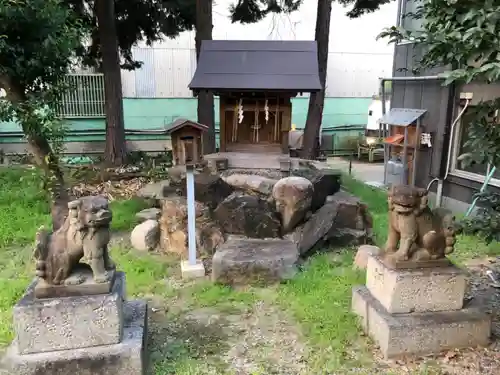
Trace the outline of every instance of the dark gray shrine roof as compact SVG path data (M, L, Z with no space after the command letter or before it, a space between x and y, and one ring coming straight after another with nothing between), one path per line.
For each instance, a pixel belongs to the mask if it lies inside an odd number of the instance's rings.
M252 41L214 40L202 42L198 65L189 88L195 91L206 90L218 92L239 91L246 91L263 92L267 91L290 92L313 92L321 89L318 72L317 45L315 41Z

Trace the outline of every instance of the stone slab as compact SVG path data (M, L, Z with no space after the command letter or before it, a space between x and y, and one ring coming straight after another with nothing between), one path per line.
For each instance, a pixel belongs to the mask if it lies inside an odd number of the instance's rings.
M112 288L116 277L115 271L108 271L112 273L110 280L108 282L100 283L93 282L93 274L90 268L83 265L77 269L71 274L63 285L52 285L40 280L35 284L34 293L35 298L52 298L76 296L81 296L105 294L111 293Z
M26 354L51 351L83 348L101 345L109 345L119 343L122 337L123 327L123 304L125 293L125 275L121 272L117 272L112 292L108 294L56 298L38 299L34 298L34 288L36 280L30 285L22 299L14 306L13 313L14 327L19 354Z
M0 370L0 374L19 375L40 375L44 374L57 375L142 375L146 373L147 367L147 304L142 301L131 301L124 304L125 325L122 342L116 344L93 347L23 355L19 354L19 348L15 342L11 345L2 361L2 366Z
M196 264L192 265L187 260L183 260L182 262L181 260L181 272L182 278L187 280L205 277L205 268L203 262L199 260L197 260Z
M366 285L370 292L384 307L390 313L401 313L458 310L462 308L466 289L466 273L454 265L446 267L395 270L387 267L377 256L368 256Z
M292 278L297 271L296 266L298 261L299 255L297 247L295 243L289 240L272 238L268 239L261 239L249 238L242 236L229 236L228 240L220 246L213 257L212 264L212 280L215 282L228 285L245 285L256 284L263 285L272 284Z
M389 314L385 308L374 298L366 287L362 286L353 288L352 305L352 311L361 318L361 324L364 330L380 347L382 353L386 359L390 359L408 356L418 356L436 354L444 350L481 346L488 345L491 329L491 321L489 316L481 311L480 307L472 306L456 311L403 314Z
M453 265L449 259L445 258L435 260L421 261L397 261L389 257L385 257L381 256L380 258L383 264L389 268L394 269L407 269L428 268L449 267Z

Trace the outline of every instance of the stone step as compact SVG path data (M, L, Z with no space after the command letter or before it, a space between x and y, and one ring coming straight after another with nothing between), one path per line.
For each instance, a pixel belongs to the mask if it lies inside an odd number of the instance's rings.
M353 287L352 304L352 311L361 318L361 324L364 330L380 347L382 353L386 359L398 358L408 355L416 355L420 356L438 353L445 350L488 345L491 328L491 321L489 316L481 311L480 306L470 306L460 310L402 314L390 314L365 286Z

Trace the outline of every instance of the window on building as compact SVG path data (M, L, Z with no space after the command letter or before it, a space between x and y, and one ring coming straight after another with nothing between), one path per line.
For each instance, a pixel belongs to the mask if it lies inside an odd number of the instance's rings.
M422 30L422 19L415 18L417 12L419 8L422 4L422 0L400 0L399 10L398 25L408 31L417 32Z
M485 163L474 163L470 165L465 165L456 159L460 156L468 152L469 151L465 145L467 137L468 127L472 115L471 111L473 107L469 107L462 116L461 120L455 130L453 157L452 171L456 176L478 181L483 181L485 176L490 172L491 166ZM500 171L494 171L493 178L492 182L500 184Z
M83 74L70 74L65 77L65 82L68 86L68 90L64 95L59 106L58 111L59 116L66 118L96 118L105 117L105 113L104 78L103 74L94 73L90 74L87 73Z

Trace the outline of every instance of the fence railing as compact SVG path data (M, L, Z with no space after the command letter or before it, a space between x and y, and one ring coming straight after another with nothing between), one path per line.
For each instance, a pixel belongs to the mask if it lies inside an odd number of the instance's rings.
M58 110L58 114L64 118L98 118L105 117L104 76L99 73L91 74L70 74L65 77L64 83L69 87L63 97Z

